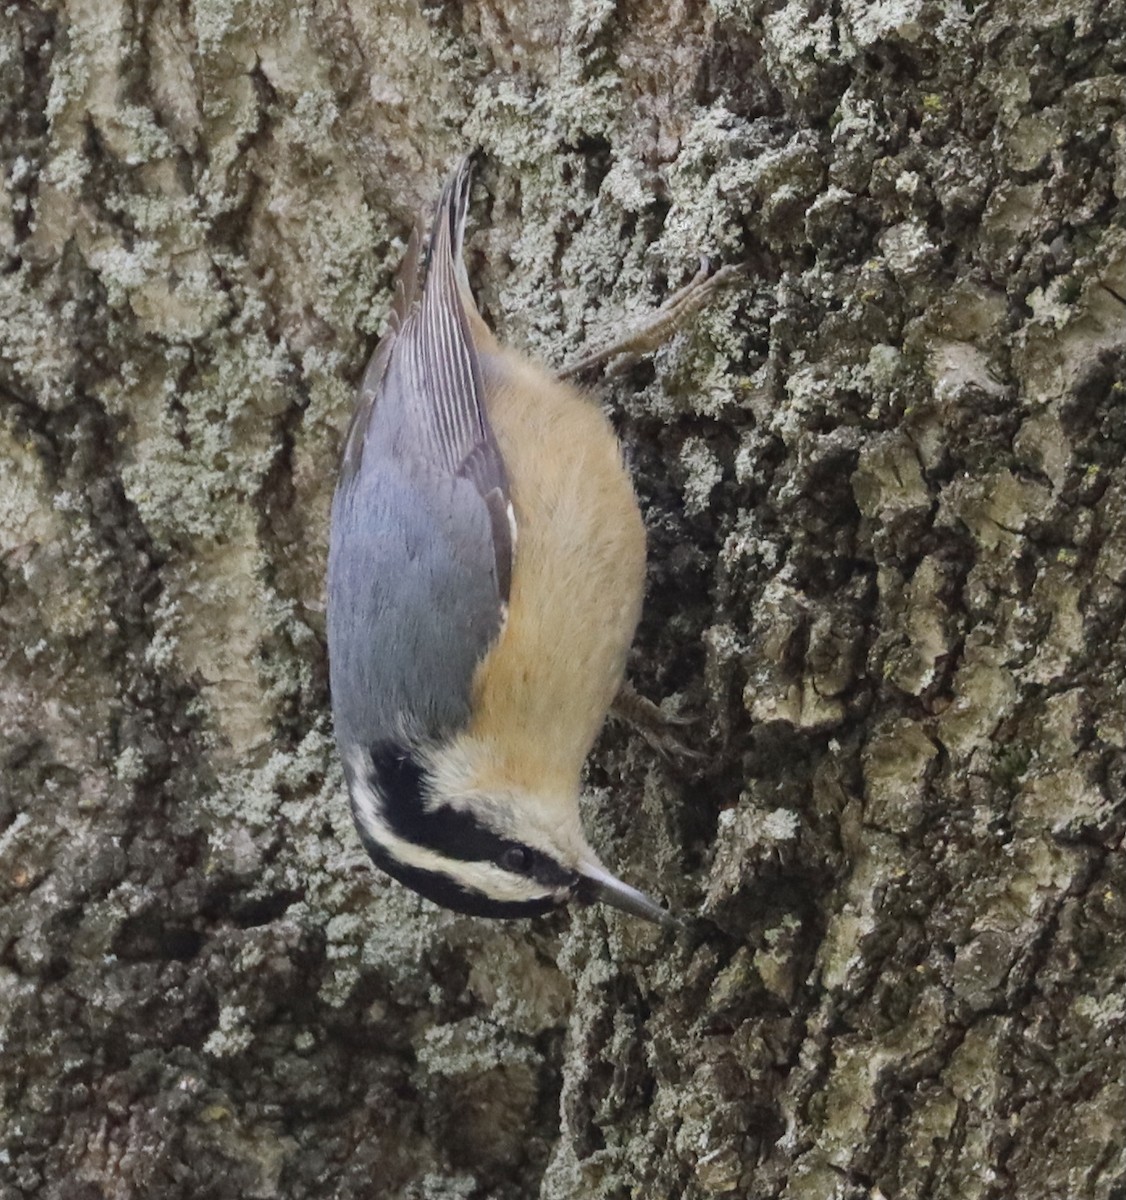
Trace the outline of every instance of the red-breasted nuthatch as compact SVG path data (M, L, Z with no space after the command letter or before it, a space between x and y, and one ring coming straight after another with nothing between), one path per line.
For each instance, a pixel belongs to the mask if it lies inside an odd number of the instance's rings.
M645 578L645 531L616 436L595 402L533 362L499 345L476 309L462 258L471 175L465 162L443 188L424 261L417 229L400 272L390 326L366 369L346 443L332 508L328 582L328 637L333 715L356 827L375 864L425 897L458 911L492 917L536 916L570 900L602 901L651 921L672 921L667 911L605 870L584 836L579 812L580 772L623 679L626 657L640 614Z

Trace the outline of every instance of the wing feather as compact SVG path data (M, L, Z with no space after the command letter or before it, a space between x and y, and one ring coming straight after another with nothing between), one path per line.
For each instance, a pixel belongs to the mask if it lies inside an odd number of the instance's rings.
M416 227L398 275L389 328L365 371L345 445L341 469L342 481L362 469L365 451L392 357L400 359L406 389L416 401L411 415L421 439L416 454L426 447L434 461L452 474L470 479L490 509L496 508L505 514L505 520L494 525L497 576L503 583L502 600L507 602L513 549L509 517L509 489L503 461L487 416L481 363L472 332L473 319L480 321L469 292L463 261L464 232L468 209L471 173L467 157L445 185L431 229L424 281L420 286L420 230Z
M482 324L468 288L462 257L470 184L468 159L450 177L439 200L423 265L420 232L413 233L399 276L388 330L365 371L344 450L332 517L328 594L330 672L338 739L369 746L383 737L436 735L467 720L473 672L502 628L511 577L513 548L508 479L487 414L481 363L472 330Z

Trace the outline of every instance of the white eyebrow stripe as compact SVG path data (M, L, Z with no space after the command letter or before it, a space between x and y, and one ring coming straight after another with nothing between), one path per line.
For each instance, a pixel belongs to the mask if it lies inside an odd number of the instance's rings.
M526 877L505 871L489 862L451 859L423 846L418 845L400 837L392 830L383 817L380 797L367 780L366 773L362 768L366 756L358 749L349 758L353 768L351 789L355 812L366 833L394 859L406 867L441 875L461 887L473 890L495 901L516 902L540 900L556 893Z

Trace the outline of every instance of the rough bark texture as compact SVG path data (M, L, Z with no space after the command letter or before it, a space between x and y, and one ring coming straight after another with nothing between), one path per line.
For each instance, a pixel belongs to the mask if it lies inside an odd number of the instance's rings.
M465 1198L864 1197L1119 1197L1126 1195L1126 658L1126 4L1119 0L666 0L539 2L17 0L0 21L0 1199ZM322 586L328 501L353 388L381 324L405 235L455 157L475 144L486 151L474 208L471 267L485 310L503 336L556 363L597 342L685 281L702 251L747 268L704 317L603 390L628 445L651 534L650 592L632 673L639 690L690 716L703 763L666 764L638 736L611 724L588 773L591 838L624 876L703 919L680 940L630 919L590 910L535 923L491 924L439 912L367 869L346 809L326 711Z

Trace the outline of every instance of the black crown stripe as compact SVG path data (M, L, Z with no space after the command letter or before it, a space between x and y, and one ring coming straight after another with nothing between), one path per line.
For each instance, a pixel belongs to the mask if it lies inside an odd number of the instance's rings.
M371 749L372 771L371 784L382 802L382 816L397 837L445 857L462 861L500 864L507 851L523 851L528 865L521 873L548 888L571 887L576 881L576 874L541 851L497 834L469 811L448 806L426 807L430 792L428 773L408 745L384 741ZM412 872L417 868L401 868Z

